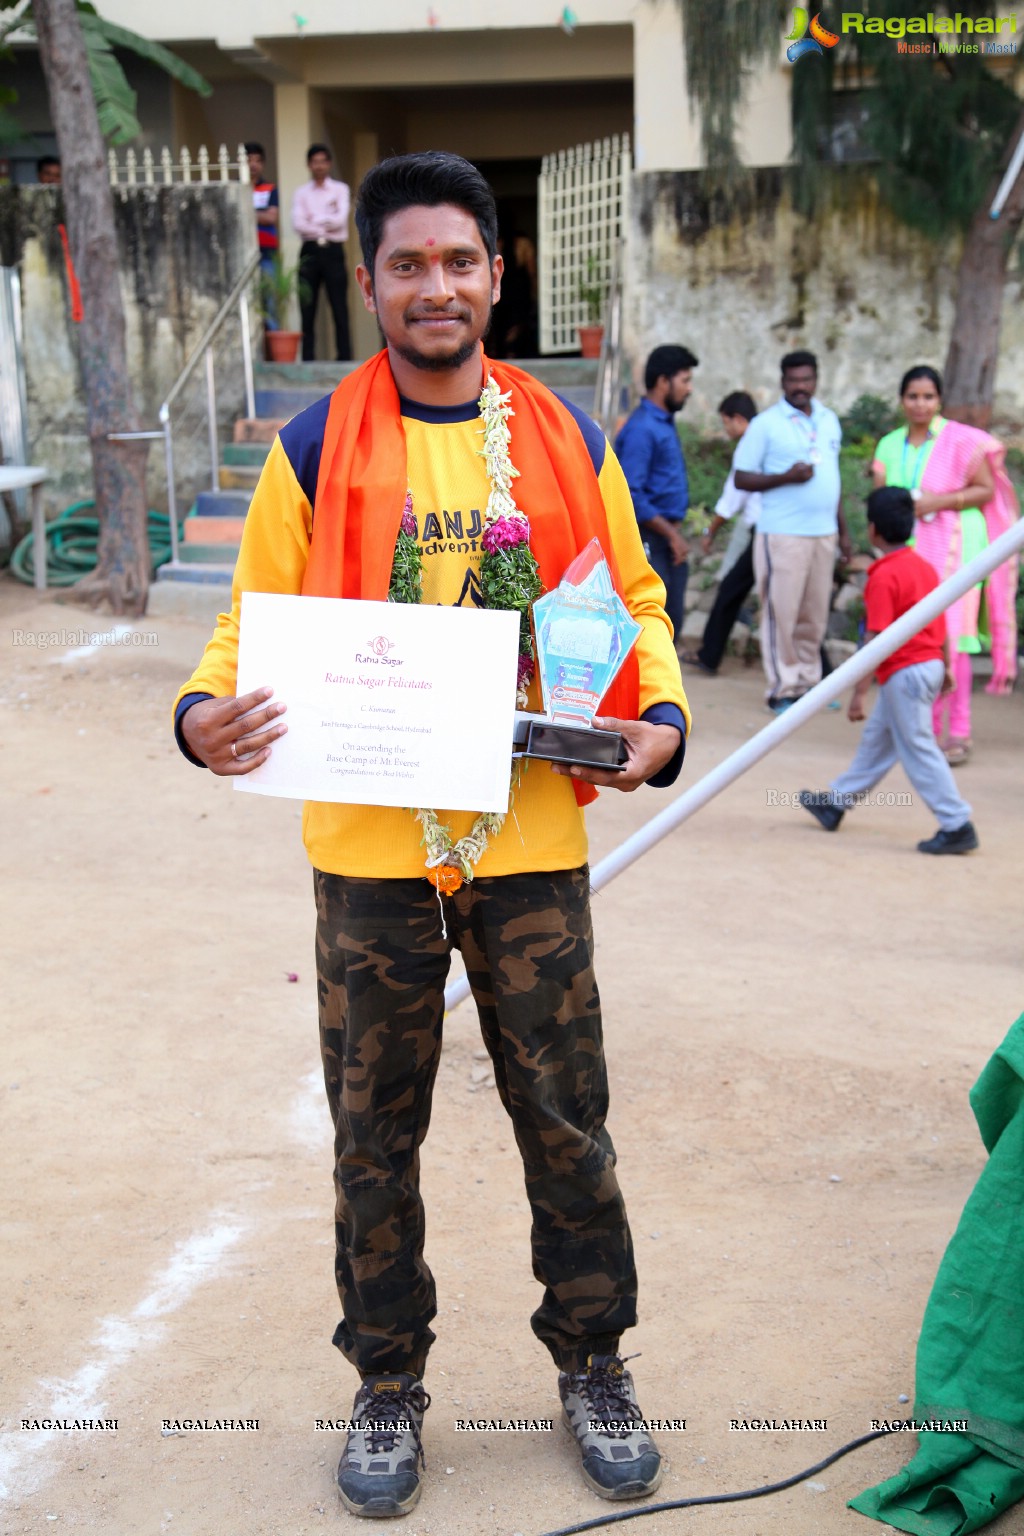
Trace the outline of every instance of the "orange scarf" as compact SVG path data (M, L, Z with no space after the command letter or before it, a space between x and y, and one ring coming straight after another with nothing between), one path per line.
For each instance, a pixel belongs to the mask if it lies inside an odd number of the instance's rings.
M310 553L302 585L302 595L385 600L389 589L395 544L407 494L406 446L398 395L385 349L344 378L331 397L319 469ZM556 587L570 561L595 537L601 542L618 595L624 596L598 479L575 420L550 391L521 369L482 358L484 379L491 373L503 393L510 390L513 409L511 459L519 474L514 495L532 526L530 542L545 591ZM635 652L631 652L601 704L606 715L635 720L639 704L639 672ZM575 783L577 801L583 805L597 796L593 786Z

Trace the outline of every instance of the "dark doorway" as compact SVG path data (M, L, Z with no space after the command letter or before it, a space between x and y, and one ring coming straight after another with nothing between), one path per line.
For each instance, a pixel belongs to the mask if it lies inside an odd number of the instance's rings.
M501 299L495 308L487 349L490 356L512 360L538 357L537 246L538 230L537 184L542 162L537 158L474 161L494 190L498 213L499 245L505 264Z

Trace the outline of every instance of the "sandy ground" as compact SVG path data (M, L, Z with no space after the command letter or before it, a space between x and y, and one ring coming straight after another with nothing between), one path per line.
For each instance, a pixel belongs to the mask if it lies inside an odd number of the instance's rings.
M206 638L206 626L176 618L141 622L159 643L72 653L16 643L18 632L110 625L0 581L5 992L0 1139L5 1178L0 1473L4 1532L67 1530L181 1536L292 1536L354 1526L333 1487L339 1440L313 1424L348 1412L356 1379L328 1342L335 1323L329 1128L318 1077L309 874L295 804L247 796L185 764L169 736L168 706ZM912 845L934 825L924 806L863 808L833 838L771 796L825 783L851 752L857 733L841 714L824 714L595 899L615 1138L638 1251L642 1323L627 1341L647 1415L686 1418L687 1432L663 1437L666 1499L757 1487L810 1466L912 1397L915 1339L937 1264L984 1159L967 1091L1022 1007L1019 929L1022 707L976 697L976 758L962 773L983 844L972 859L924 860ZM528 1268L528 1215L513 1141L484 1065L471 1006L451 1014L424 1166L429 1246L442 1308L428 1376L427 1486L405 1536L532 1536L612 1511L583 1487L565 1434L456 1434L457 1416L556 1416L555 1375L527 1325L538 1291ZM872 1529L844 1500L909 1460L913 1436L878 1441L788 1491L762 1500L646 1517L642 1536L829 1536ZM758 674L735 665L719 680L696 679L688 784L765 723ZM606 852L667 802L653 792L605 797L590 818L594 855ZM20 1430L20 1419L54 1414L117 1418L117 1433L44 1434ZM161 1420L187 1416L259 1419L259 1432L162 1435ZM733 1433L730 1418L826 1418L825 1433ZM1019 1509L991 1527L994 1536L1021 1530Z

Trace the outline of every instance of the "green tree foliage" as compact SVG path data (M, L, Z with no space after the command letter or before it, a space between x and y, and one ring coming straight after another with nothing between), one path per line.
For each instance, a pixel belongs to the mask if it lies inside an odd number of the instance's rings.
M832 133L836 108L846 90L857 90L864 109L861 142L875 163L875 175L884 200L902 221L933 239L966 230L1002 161L1022 107L1008 76L994 74L983 53L942 54L932 60L900 53L892 36L851 32L834 51L799 62L799 88L792 92L794 146L801 200L813 209L822 182L812 174ZM943 13L941 8L924 0L871 0L861 8L865 17L897 20ZM955 9L964 17L993 15L992 0L960 0Z
M141 130L136 113L136 97L113 50L117 48L127 50L160 67L170 76L202 96L209 96L213 89L204 78L170 51L130 30L105 20L87 0L79 0L76 7L85 40L90 76L102 133L114 144L125 144L140 136ZM0 0L0 50L8 50L11 38L27 42L36 41L35 25L30 0ZM9 142L20 134L14 110L17 102L16 92L9 88L0 93L0 142Z
M722 186L732 181L741 167L735 143L736 118L748 75L779 50L782 34L783 8L774 0L678 0L683 19L687 93L699 116L705 162L712 179Z
M837 107L846 91L857 91L864 110L862 144L873 159L882 196L900 219L934 238L967 228L1002 159L1022 107L1008 76L994 73L983 54L942 55L932 61L899 53L892 36L850 32L835 49L801 59L795 67L792 97L794 157L798 203L812 212L825 188L820 171L834 127ZM677 0L682 13L688 94L699 115L708 178L724 187L737 172L736 117L747 78L778 56L793 10L775 0ZM908 18L947 13L936 0L864 0L856 9L866 18ZM958 0L954 11L971 18L995 14L991 0ZM822 13L822 22L839 25L839 7Z

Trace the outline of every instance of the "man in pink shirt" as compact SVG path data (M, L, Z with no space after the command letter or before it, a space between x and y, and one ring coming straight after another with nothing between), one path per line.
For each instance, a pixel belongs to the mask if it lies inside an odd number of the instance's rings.
M303 361L314 360L314 325L319 289L324 284L334 319L338 360L350 360L351 354L347 300L347 274L344 243L347 239L350 204L349 185L330 177L331 153L324 144L313 144L307 154L307 163L312 179L298 188L292 199L292 228L302 239L299 264Z

